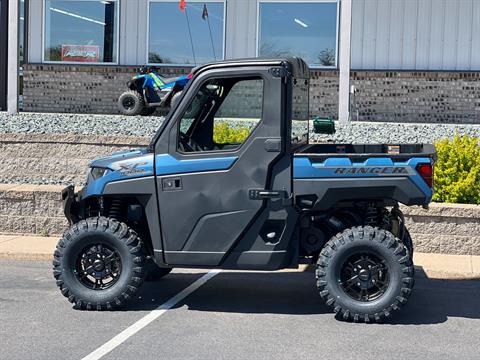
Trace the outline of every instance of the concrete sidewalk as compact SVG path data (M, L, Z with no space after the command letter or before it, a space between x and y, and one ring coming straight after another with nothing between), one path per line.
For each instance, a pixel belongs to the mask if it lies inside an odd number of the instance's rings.
M460 278L480 278L480 256L464 255L451 255L427 253L420 253L416 252L414 256L414 262L416 266L422 267L427 276L431 278L457 279ZM21 236L17 235L0 235L0 259L25 260L35 260L52 261L52 255L59 238L55 237ZM302 265L301 270L307 268Z
M52 260L54 251L59 238L55 237L25 236L19 235L0 235L0 259L27 260Z

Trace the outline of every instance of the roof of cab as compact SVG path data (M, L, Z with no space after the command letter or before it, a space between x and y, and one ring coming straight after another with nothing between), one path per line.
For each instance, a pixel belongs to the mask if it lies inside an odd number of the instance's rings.
M288 67L293 76L297 78L310 78L310 69L303 59L295 57L291 57L289 58L279 58L273 59L255 58L237 59L214 62L205 64L192 69L192 73L195 74L211 69L230 67L257 66L284 66Z

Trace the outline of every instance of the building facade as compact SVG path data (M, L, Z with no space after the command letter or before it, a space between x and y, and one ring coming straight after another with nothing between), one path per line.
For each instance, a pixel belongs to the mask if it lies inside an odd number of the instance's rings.
M116 113L116 98L124 90L126 81L140 66L148 64L158 66L161 72L169 75L187 73L193 66L215 60L250 57L302 56L311 66L311 86L310 113L315 116L338 118L340 74L346 70L349 87L347 96L351 119L420 122L455 122L480 123L480 0L209 0L186 0L186 10L181 11L178 0L29 0L26 4L26 63L24 67L24 109L30 111ZM345 11L345 2L349 7L351 15Z
M7 53L8 25L8 0L0 0L0 111L6 111L7 101Z

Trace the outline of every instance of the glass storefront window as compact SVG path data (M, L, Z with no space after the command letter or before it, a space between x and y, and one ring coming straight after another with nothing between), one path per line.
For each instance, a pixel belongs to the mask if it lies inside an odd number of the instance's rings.
M165 64L196 65L223 59L224 45L224 14L225 6L223 1L211 1L207 2L199 1L186 1L186 7L184 11L180 10L178 1L171 2L161 1L151 1L149 5L148 54L148 64Z
M92 63L117 63L118 34L118 0L45 0L45 12L44 61Z
M320 2L259 2L259 28L258 57L280 57L293 56L302 57L311 67L337 67L337 43L338 5L336 1L324 1Z

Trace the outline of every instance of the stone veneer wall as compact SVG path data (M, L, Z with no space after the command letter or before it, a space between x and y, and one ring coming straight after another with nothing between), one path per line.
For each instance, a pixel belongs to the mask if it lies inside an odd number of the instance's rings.
M357 90L352 99L352 120L373 121L466 123L480 123L480 72L442 72L430 71L426 72L406 71L351 71L351 81ZM138 71L138 67L128 66L108 66L45 64L26 64L24 71L24 102L26 111L41 112L66 112L114 114L118 113L116 102L119 95L126 89L125 84L132 75ZM329 117L336 119L338 115L338 70L311 70L310 112L312 116ZM173 76L188 73L191 68L162 68L161 72L168 76Z
M480 255L480 206L476 205L432 203L428 211L418 206L410 207L402 206L406 220L406 224L412 236L415 246L415 251L426 253L437 253L461 255ZM61 196L61 190L64 186L52 185L22 185L0 184L0 234L20 234L57 235L62 233L68 225L63 214Z
M415 244L416 251L428 253L437 253L463 255L480 255L480 205L437 203L431 203L429 209L424 209L417 206L407 207L402 205L400 209L404 212L406 224L411 234Z
M149 138L126 136L107 136L60 134L1 134L0 143L0 183L21 184L58 184L82 186L86 178L86 171L91 160L97 157L108 156L115 152L128 150L146 146L149 142Z

